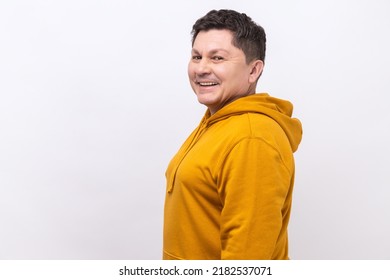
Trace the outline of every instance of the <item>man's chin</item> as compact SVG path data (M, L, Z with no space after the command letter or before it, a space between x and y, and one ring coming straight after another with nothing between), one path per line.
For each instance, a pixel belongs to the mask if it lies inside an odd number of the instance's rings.
M214 103L211 99L206 97L207 96L201 95L197 95L197 98L199 103L204 105L207 106L212 105Z

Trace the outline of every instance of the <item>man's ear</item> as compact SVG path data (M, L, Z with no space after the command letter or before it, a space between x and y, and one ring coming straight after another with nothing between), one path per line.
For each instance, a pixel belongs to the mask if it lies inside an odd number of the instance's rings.
M251 67L251 73L250 71L249 81L250 83L254 83L257 81L261 74L263 70L264 66L264 62L261 60L256 60L250 63Z

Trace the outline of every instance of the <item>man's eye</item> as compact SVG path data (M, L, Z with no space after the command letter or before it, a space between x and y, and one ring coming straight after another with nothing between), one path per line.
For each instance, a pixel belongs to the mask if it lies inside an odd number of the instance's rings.
M191 57L193 58L191 59L196 60L201 60L202 57L197 55L195 55Z
M213 60L218 61L224 60L223 59L223 57L219 56L215 56L214 55Z

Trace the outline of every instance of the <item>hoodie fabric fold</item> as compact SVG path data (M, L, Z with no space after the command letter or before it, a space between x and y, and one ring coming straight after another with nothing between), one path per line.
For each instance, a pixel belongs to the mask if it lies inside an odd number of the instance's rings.
M164 215L163 259L288 259L288 242L287 229L291 208L295 169L293 154L299 146L302 136L302 127L300 121L292 117L293 107L290 102L272 97L267 94L255 94L235 100L212 115L207 111L198 127L194 130L171 161L166 171L167 187Z

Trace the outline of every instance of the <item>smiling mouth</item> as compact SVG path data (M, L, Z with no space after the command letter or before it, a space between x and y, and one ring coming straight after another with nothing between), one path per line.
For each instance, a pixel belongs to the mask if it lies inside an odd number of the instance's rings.
M197 82L198 85L206 87L209 86L214 86L219 84L215 82Z

